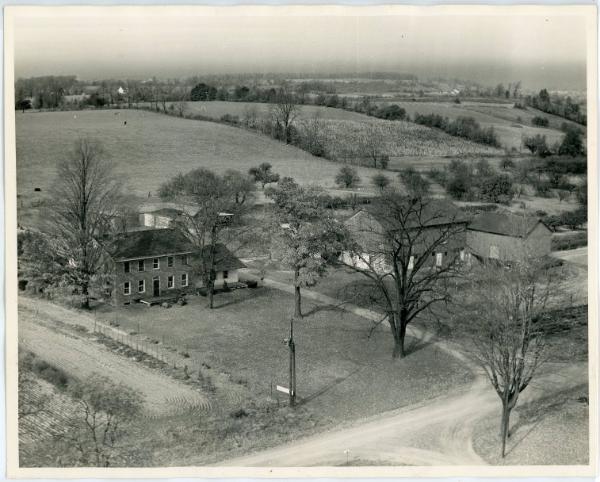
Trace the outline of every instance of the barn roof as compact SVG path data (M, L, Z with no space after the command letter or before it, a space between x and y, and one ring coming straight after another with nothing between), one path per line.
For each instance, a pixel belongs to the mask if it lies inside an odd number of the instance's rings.
M504 212L505 213L483 213L475 217L468 227L469 230L478 231L514 237L527 237L541 221L540 219L532 216L527 216Z
M464 223L468 222L468 217L449 200L435 199L429 199L420 201L413 207L406 207L400 208L401 204L411 202L409 198L398 199L398 209L410 209L407 218L406 227L410 228L414 228L422 226L438 226L442 225ZM398 222L393 212L394 208L392 204L375 199L371 204L365 206L363 210L371 215L386 229L396 229Z
M177 253L189 253L193 251L193 247L182 233L173 229L150 229L139 231L129 232L118 235L113 241L109 251L114 260L119 260L134 259L154 257Z

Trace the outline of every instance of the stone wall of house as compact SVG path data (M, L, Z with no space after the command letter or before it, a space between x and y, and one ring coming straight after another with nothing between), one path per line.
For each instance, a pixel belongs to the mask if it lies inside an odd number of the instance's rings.
M114 285L112 295L113 304L119 305L136 302L141 299L150 300L156 297L154 291L154 280L159 279L159 296L174 296L187 293L193 290L195 280L192 271L192 266L185 262L185 256L179 255L165 256L157 258L159 263L157 269L154 268L154 258L144 258L144 271L139 271L139 263L142 259L129 260L129 272L125 271L125 262L114 262ZM124 287L125 282L130 282L130 294L125 294ZM182 274L187 274L187 286L182 285ZM140 292L140 284L143 280L144 291ZM169 258L173 259L173 266L168 266ZM169 288L169 280L172 276L173 286Z

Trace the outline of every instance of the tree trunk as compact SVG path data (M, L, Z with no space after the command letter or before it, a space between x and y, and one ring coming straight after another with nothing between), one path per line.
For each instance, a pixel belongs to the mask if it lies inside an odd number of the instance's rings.
M90 303L89 288L87 283L82 284L82 298L83 296L82 303L82 308L88 310L90 309Z
M301 294L300 287L298 283L299 274L299 270L297 268L294 273L295 299L295 308L294 315L297 319L302 317L301 306Z
M400 317L400 320L393 320L396 324L395 329L393 330L395 345L394 344L393 358L403 358L406 356L404 343L406 334L406 325ZM395 317L398 315L394 315Z
M501 426L501 439L502 443L501 448L501 455L503 459L505 457L506 449L506 442L509 435L509 429L511 409L509 405L503 401L502 415Z
M211 283L208 289L208 300L209 298L208 307L209 309L213 309L214 307L214 288Z

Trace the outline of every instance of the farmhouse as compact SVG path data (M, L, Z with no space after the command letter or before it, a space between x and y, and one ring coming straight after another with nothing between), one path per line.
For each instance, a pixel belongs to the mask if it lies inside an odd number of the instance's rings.
M508 263L521 261L528 256L542 257L551 253L551 231L542 221L535 217L519 215L506 212L504 213L485 213L478 216L469 224L467 232L467 242L470 254L483 261L492 259Z
M139 221L141 226L155 228L168 228L173 220L177 218L180 214L180 211L174 208L166 207L147 212L141 212L139 216Z
M114 240L110 249L112 281L110 291L112 302L116 305L130 304L141 300L151 302L163 299L174 299L182 295L193 291L202 284L200 253L193 247L182 233L173 229L161 228L123 233ZM238 269L245 267L223 244L217 244L215 256L215 287L220 288L226 283L238 283Z
M385 272L391 269L389 265L381 254L387 239L394 237L394 232L402 231L406 233L401 237L419 234L419 242L412 247L416 255L410 257L409 269L412 269L412 262L446 231L452 234L432 252L432 265L441 267L457 258L465 260L466 236L466 228L469 221L464 214L450 202L445 200L431 199L423 202L419 209L407 216L406 223L403 225L386 211L390 208L376 201L360 210L344 222L353 237L363 251L360 255L353 255L347 252L342 255L342 261L365 270L368 262L381 272Z

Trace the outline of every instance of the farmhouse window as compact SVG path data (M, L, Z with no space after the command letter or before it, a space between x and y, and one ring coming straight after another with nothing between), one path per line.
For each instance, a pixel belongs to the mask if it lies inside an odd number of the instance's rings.
M171 275L169 275L167 281L167 286L169 289L174 288L174 277Z
M229 271L225 270L223 272L223 279L228 279L228 272Z
M143 260L139 260L138 263L138 271L142 272L145 271L145 261Z
M408 270L412 270L414 267L414 256L410 256L408 266Z
M138 292L140 293L144 293L145 291L145 280L139 280L138 283Z
M153 269L159 269L160 267L160 262L159 258L154 258L153 261Z
M441 267L442 266L443 254L441 253L436 253L436 265L437 267Z
M130 295L131 293L131 287L130 282L124 282L123 287L123 294L126 295Z
M167 256L167 266L169 267L173 267L174 261L174 260L173 256L169 256L168 258Z
M182 262L184 265L188 265L189 263L189 259L188 255L183 255L182 258Z
M130 271L130 263L127 261L128 262L124 262L124 273L129 273Z
M183 273L181 276L181 286L183 287L187 287L188 285L188 277L187 273Z

